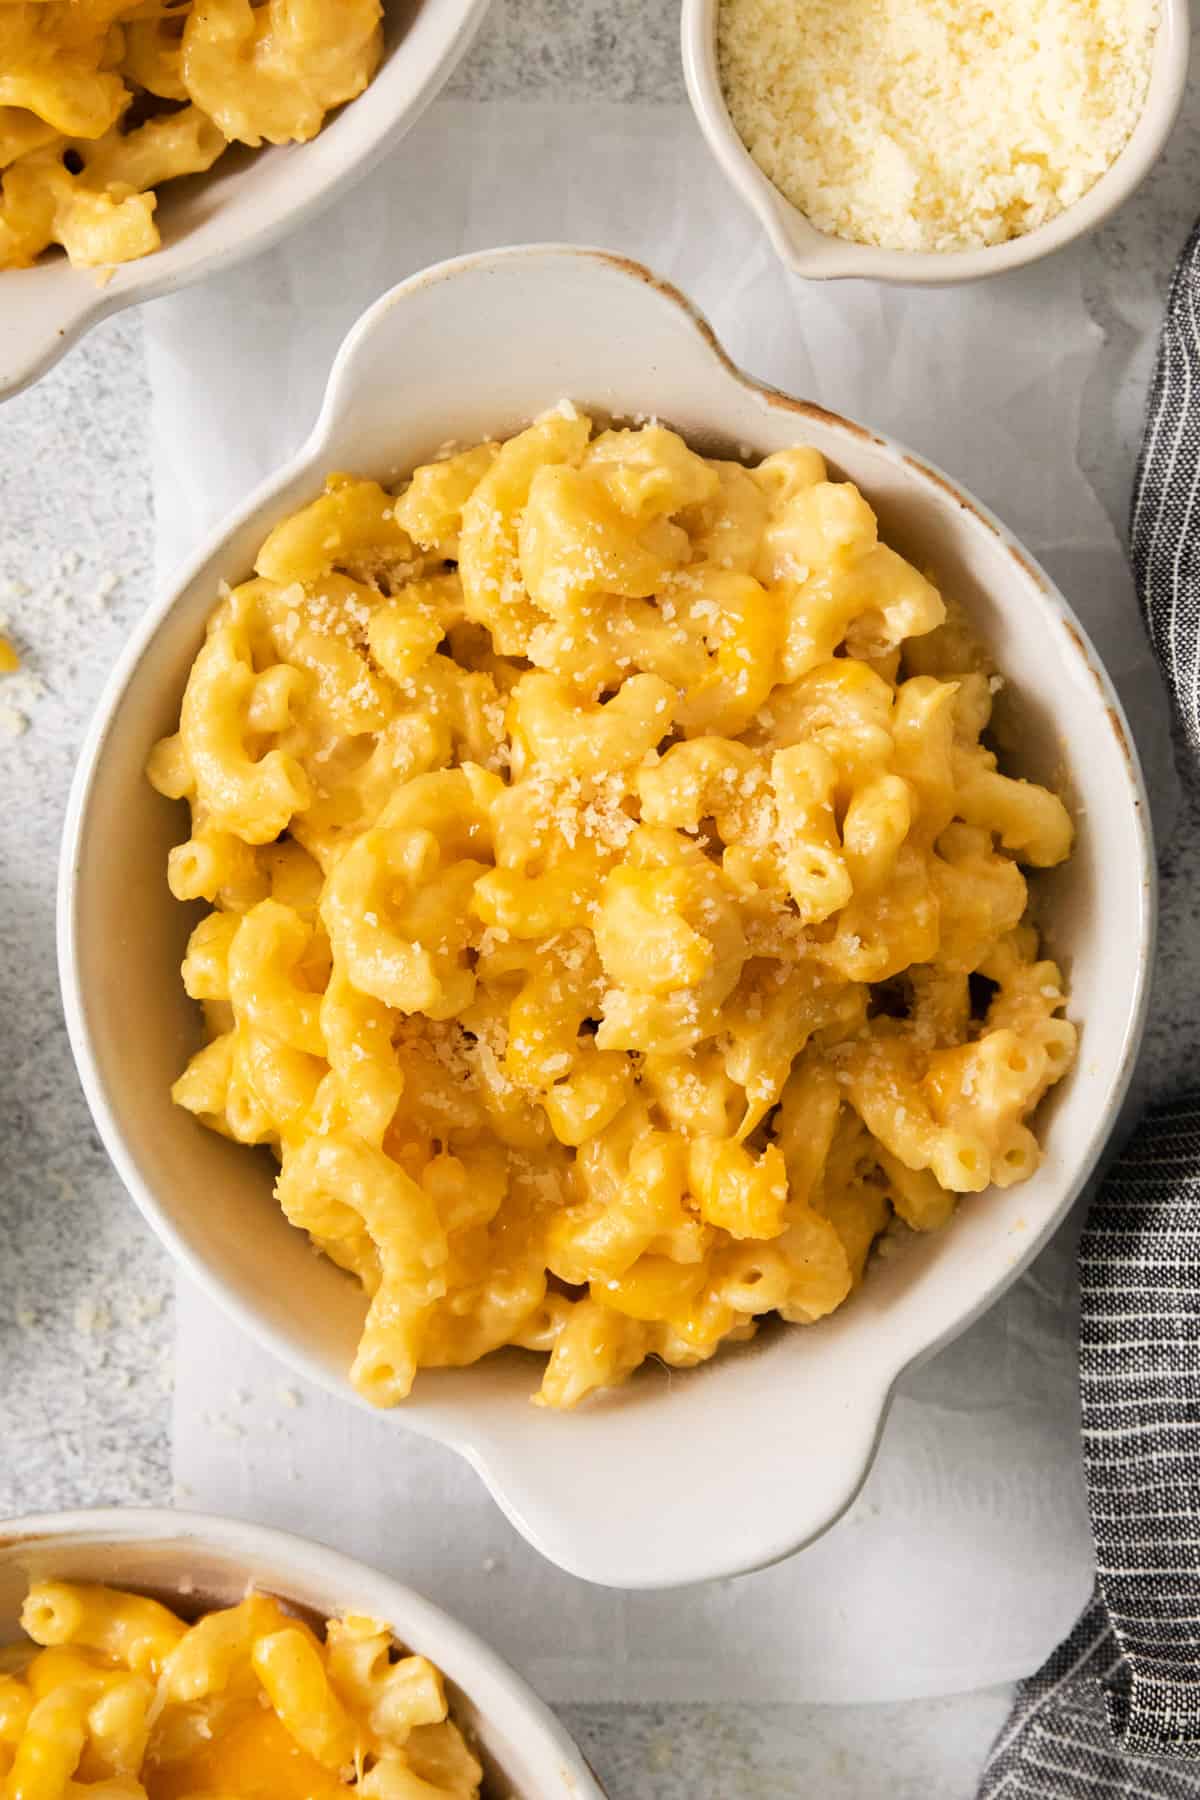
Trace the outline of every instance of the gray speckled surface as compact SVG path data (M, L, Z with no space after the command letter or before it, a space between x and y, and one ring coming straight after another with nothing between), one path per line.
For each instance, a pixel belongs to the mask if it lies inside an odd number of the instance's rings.
M562 100L597 98L624 101L680 101L686 97L679 57L679 0L494 0L478 40L446 90L453 96L472 99L535 98Z
M5 1023L0 1093L0 1133L5 1149L0 1214L5 1249L0 1278L0 1362L4 1368L0 1513L76 1502L157 1501L168 1491L164 1387L170 1338L170 1275L161 1251L134 1215L97 1141L73 1071L59 1002L54 950L54 869L65 800L83 729L106 672L147 598L152 534L144 440L145 392L138 319L128 317L103 327L42 384L0 413L0 606L26 667L0 694L0 747L8 796L0 863L0 1006Z
M53 869L73 761L99 685L149 595L152 529L145 437L147 397L136 314L101 326L38 386L0 410L0 605L30 671L0 687L0 747L7 802L0 814L0 1138L6 1151L0 1170L0 1515L72 1505L166 1501L169 1494L168 1396L171 1342L171 1277L165 1258L126 1200L97 1143L73 1073L58 998L53 929ZM584 1708L566 1714L614 1795L706 1800L796 1795L964 1800L1004 1701L997 1693L890 1708ZM1081 458L1115 520L1124 525L1151 329L1170 267L1198 204L1192 176L1200 149L1200 106L1194 99L1164 161L1140 195L1089 247L1086 292L1107 344L1081 423ZM450 88L460 97L680 99L676 0L497 0L481 38ZM1185 1077L1200 1051L1200 793L1189 789L1162 859L1163 897L1158 980L1144 1067L1149 1086L1165 1093Z

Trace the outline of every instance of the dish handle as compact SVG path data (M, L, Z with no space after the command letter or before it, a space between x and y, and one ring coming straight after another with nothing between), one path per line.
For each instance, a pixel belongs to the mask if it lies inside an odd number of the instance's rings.
M10 398L32 383L62 357L88 327L121 303L109 289L96 285L102 272L80 270L64 281L62 267L56 260L29 269L0 271L0 402Z
M550 244L514 247L470 255L437 265L388 291L359 321L342 348L331 374L321 415L305 454L331 467L378 468L387 476L398 415L405 419L405 440L430 458L444 447L446 417L454 418L459 443L503 437L522 429L533 415L569 401L597 415L628 416L628 383L619 393L613 381L614 345L634 345L648 376L638 402L646 415L680 416L690 392L711 387L714 357L730 368L708 325L676 288L630 258L599 249Z

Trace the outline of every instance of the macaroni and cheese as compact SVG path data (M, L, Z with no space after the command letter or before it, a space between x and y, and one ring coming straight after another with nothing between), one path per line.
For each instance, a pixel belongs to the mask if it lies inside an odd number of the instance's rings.
M269 1595L252 1591L239 1604L206 1614L190 1625L154 1599L114 1589L45 1579L30 1586L20 1621L33 1644L0 1651L0 1787L7 1800L62 1800L70 1794L112 1800L328 1800L347 1793L379 1800L477 1800L482 1769L448 1712L442 1675L425 1657L400 1651L386 1625L358 1615L328 1621L323 1638Z
M804 446L769 455L755 467L700 456L663 426L598 430L566 403L506 442L476 444L418 468L397 493L345 473L268 536L251 579L223 594L187 683L178 733L155 747L149 778L192 809L192 836L170 854L169 883L178 900L210 902L189 943L182 977L207 1018L208 1040L175 1084L174 1098L210 1127L278 1156L281 1208L371 1296L352 1380L376 1404L401 1401L420 1367L466 1364L505 1344L546 1354L541 1403L566 1408L650 1358L692 1366L769 1314L804 1323L832 1312L860 1281L871 1245L893 1218L920 1232L945 1223L958 1195L1023 1180L1040 1159L1029 1117L1076 1050L1058 967L1041 955L1020 866L1049 867L1069 854L1073 826L1059 797L1002 771L984 739L999 678L930 581L882 541L866 499Z
M52 244L61 245L74 265L109 265L141 257L159 247L156 188L166 180L208 170L233 141L252 146L308 140L318 132L328 111L357 96L371 80L381 55L382 0L78 0L0 0L0 260L0 269L26 267Z

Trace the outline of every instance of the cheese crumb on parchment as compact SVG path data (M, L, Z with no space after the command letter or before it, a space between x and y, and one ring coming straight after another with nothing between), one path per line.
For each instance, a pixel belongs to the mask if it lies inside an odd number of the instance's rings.
M721 81L735 128L766 175L818 230L844 239L908 251L945 251L999 243L1033 230L1080 199L1109 168L1127 141L1145 104L1159 0L722 0L717 28Z

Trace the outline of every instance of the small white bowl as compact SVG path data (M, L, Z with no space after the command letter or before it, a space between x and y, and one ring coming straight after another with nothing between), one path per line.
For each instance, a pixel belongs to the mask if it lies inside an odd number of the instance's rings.
M161 185L157 218L164 243L153 255L117 266L102 286L97 270L73 269L64 256L52 253L28 270L0 270L0 402L39 377L90 327L123 308L178 289L267 248L362 177L413 126L464 55L484 18L490 0L385 0L385 55L375 78L362 95L338 111L311 142L251 151L236 146L225 152L211 173Z
M355 1611L388 1624L405 1648L428 1657L446 1676L454 1720L467 1731L486 1771L484 1796L534 1800L604 1800L604 1794L582 1755L551 1711L499 1656L471 1632L411 1589L332 1549L286 1533L219 1517L157 1509L113 1509L30 1516L0 1523L0 1646L23 1641L18 1615L29 1582L48 1578L132 1588L192 1614L238 1602L251 1582L319 1620Z
M718 0L682 0L681 35L684 72L691 103L704 136L729 181L760 219L778 256L791 271L811 279L867 278L893 283L920 285L967 282L1036 261L1095 229L1133 193L1159 158L1178 116L1187 83L1190 48L1189 0L1158 0L1161 9L1148 92L1143 112L1127 144L1106 173L1079 201L1036 230L997 245L940 253L887 250L821 233L777 188L755 162L732 122L721 87L717 50Z
M486 252L434 267L393 289L360 319L337 357L318 424L297 457L245 502L147 614L108 684L83 749L66 820L59 893L59 963L70 1038L97 1127L128 1189L185 1270L279 1357L334 1392L356 1400L347 1376L366 1306L360 1291L287 1223L271 1195L271 1161L206 1130L170 1102L169 1085L201 1038L178 968L196 910L178 906L165 885L167 850L187 834L186 808L162 800L143 777L150 746L177 724L181 694L221 580L241 581L270 527L318 491L326 469L347 468L391 480L445 443L508 434L565 396L614 415L657 414L700 445L761 454L807 440L867 493L887 537L962 600L1022 699L1022 771L1066 784L1082 823L1075 857L1038 883L1050 944L1067 966L1083 1035L1080 1062L1040 1117L1047 1158L1027 1184L965 1201L950 1228L875 1266L861 1293L819 1326L773 1330L685 1375L655 1369L563 1418L530 1407L538 1364L514 1351L466 1369L425 1371L392 1423L429 1435L462 1452L520 1531L551 1560L584 1578L621 1587L664 1587L743 1571L786 1555L825 1530L851 1501L869 1466L897 1376L962 1330L1013 1281L1060 1222L1097 1162L1125 1092L1142 1029L1154 920L1154 870L1143 781L1114 690L1063 598L1003 526L936 469L870 430L766 388L735 369L686 300L640 265L603 252L548 246Z

